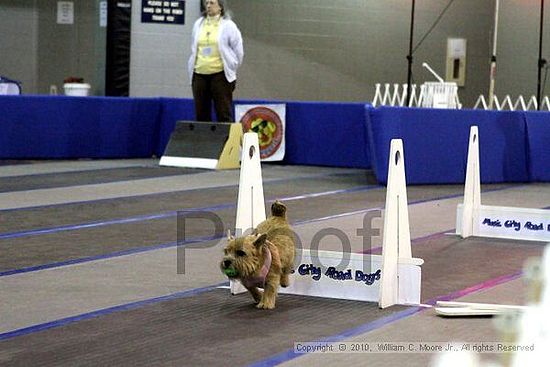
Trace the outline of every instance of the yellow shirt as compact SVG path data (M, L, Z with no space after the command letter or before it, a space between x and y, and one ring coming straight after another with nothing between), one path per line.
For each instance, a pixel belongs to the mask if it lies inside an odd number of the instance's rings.
M220 55L218 45L220 18L219 16L217 17L208 17L203 21L198 38L198 50L195 65L195 72L199 74L212 74L220 72L224 70L223 66L223 62Z

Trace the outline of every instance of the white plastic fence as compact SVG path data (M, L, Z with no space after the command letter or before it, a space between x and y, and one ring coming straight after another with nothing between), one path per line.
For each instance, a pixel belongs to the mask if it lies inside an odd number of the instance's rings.
M514 102L510 95L506 95L502 101L496 96L493 97L493 103L494 109L499 111L504 110L508 110L512 111L521 110L525 111L530 110L537 110L538 104L537 98L534 96L524 98L521 94ZM489 110L489 102L484 95L480 95L474 106L474 109L482 109ZM542 100L540 110L550 111L550 100L548 96L545 96Z

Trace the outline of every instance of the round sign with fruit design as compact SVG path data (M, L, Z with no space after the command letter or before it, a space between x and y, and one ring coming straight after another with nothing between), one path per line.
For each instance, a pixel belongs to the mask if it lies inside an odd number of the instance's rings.
M280 146L284 135L282 122L279 116L276 112L269 108L259 106L261 107L254 107L246 112L241 119L241 123L243 124L243 130L246 132L252 131L258 133L261 160L272 156L276 153Z

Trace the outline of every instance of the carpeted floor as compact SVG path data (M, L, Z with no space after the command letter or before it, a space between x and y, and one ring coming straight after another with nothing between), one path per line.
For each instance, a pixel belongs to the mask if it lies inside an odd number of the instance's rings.
M411 338L415 329L420 340L431 341L423 329L438 330L438 340L461 334L465 324L434 318L432 311L409 306L396 306L383 310L371 303L280 295L276 310L256 311L248 294L231 296L228 290L216 288L225 279L218 270L225 231L213 234L212 224L199 220L186 222L187 272L179 274L178 225L178 214L209 212L217 217L225 228L234 228L238 179L234 173L161 168L152 162L133 166L87 167L87 171L68 171L52 166L41 170L39 161L17 166L17 176L0 175L0 192L7 201L12 191L24 197L26 192L48 195L49 189L64 192L54 205L44 205L41 197L18 205L9 200L8 210L0 210L0 292L4 301L0 305L0 364L12 366L95 366L99 365L148 366L274 365L279 363L313 365L352 363L361 364L368 356L331 355L329 360L317 355L297 355L291 352L295 342L326 340L368 340L374 335L382 339L397 340L401 324L403 334ZM542 254L543 244L535 242L472 238L466 240L443 234L452 228L457 203L462 200L462 185L428 186L409 186L408 196L414 257L422 258L422 301L428 302L441 297L459 297L480 289L489 292L495 287L517 277L526 259ZM361 170L263 165L265 200L282 199L288 205L289 218L306 244L320 229L336 227L354 238L366 211L385 207L385 188L374 184L371 172ZM550 184L529 185L483 185L484 200L511 203L531 207L550 207ZM487 319L468 320L474 338L498 338ZM409 360L402 356L373 359L372 365L427 365L428 356ZM494 302L518 302L525 289L519 281L513 291L495 292ZM123 194L142 186L139 196ZM90 190L82 201L78 197L89 185ZM374 227L383 228L382 219L377 219ZM103 195L115 186L115 194ZM149 189L163 184L162 190Z

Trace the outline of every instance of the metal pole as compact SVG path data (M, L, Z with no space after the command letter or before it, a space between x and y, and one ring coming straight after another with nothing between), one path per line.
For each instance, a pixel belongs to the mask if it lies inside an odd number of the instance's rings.
M492 109L494 101L494 92L496 73L496 65L497 43L498 24L499 16L499 0L495 0L495 17L494 24L493 45L493 49L491 58L490 75L489 98L489 102L488 109Z
M542 58L542 44L543 40L544 8L544 0L541 0L540 20L539 43L539 48L538 71L537 94L537 110L540 110L541 100L541 86L542 68L546 65L546 60Z
M407 91L406 106L408 107L410 106L411 88L412 77L413 49L413 38L414 24L415 4L415 0L412 0L411 18L410 29L409 53L407 57L408 63L407 87Z

